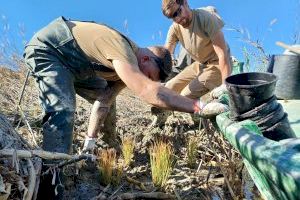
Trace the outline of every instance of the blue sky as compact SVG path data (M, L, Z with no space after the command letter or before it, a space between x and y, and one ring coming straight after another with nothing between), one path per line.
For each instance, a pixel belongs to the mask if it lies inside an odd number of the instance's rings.
M118 1L112 0L108 1L84 0L53 0L49 1L33 0L10 0L1 2L0 13L2 17L0 20L0 33L4 31L5 24L9 24L9 37L12 43L16 45L20 53L23 51L22 40L28 41L34 33L55 18L62 15L68 18L82 20L92 20L108 24L126 34L140 46L146 46L156 44L164 44L168 28L171 22L161 14L161 0L136 0ZM189 0L190 8L196 8L211 5L216 7L226 25L223 30L227 41L231 48L232 54L243 61L242 47L250 47L244 42L245 38L249 38L253 41L259 41L263 46L267 54L276 54L281 53L283 49L275 45L275 41L282 41L289 44L294 42L293 34L300 32L300 0L213 0ZM237 28L245 32L239 33L231 28ZM20 31L24 33L24 36L20 37Z

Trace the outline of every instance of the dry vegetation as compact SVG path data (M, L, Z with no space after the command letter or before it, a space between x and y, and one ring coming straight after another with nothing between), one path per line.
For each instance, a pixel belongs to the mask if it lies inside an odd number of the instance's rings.
M245 171L239 155L223 138L218 132L214 131L212 126L208 124L209 128L200 130L193 125L190 115L176 112L168 120L166 125L163 129L150 127L151 121L150 107L141 101L126 88L117 99L117 131L120 136L120 150L102 150L96 166L90 162L81 161L77 163L64 166L63 170L67 180L64 185L66 190L65 199L190 199L241 199L245 197L244 190L245 180L249 182L249 177L245 179ZM20 122L20 113L17 109L18 100L25 78L26 70L12 71L5 68L0 68L1 83L0 88L0 112L8 117L15 127L19 125L18 132L29 143L33 146L32 137L24 121ZM42 142L40 119L42 115L38 102L38 96L32 79L30 79L26 88L21 106L24 113L36 137L38 144ZM78 96L73 146L74 155L79 152L83 144L84 135L87 129L90 106L86 101ZM156 168L163 170L163 166L172 163L172 167L167 167L168 175L161 176L159 171L157 177L164 179L156 183L155 172L153 168L153 155L162 156L164 163ZM0 168L0 172L5 182L13 185L17 183L13 178L15 174L24 180L26 186L26 177L22 177L12 167L4 169ZM10 194L9 199L21 199L24 194L14 187L14 192ZM176 163L169 157L165 157L164 152L175 157ZM150 144L156 144L159 153L154 153L154 147ZM167 146L161 147L163 141L168 141ZM163 136L164 140L154 140ZM0 166L3 165L3 161L0 161ZM153 153L149 155L149 150Z

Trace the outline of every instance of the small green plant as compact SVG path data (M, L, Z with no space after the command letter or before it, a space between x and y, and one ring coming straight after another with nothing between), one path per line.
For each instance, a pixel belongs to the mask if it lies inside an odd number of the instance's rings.
M134 156L135 139L134 137L128 136L127 137L123 137L122 140L122 147L121 147L124 160L124 166L129 166L132 161L132 160Z
M106 185L112 183L113 179L113 172L114 168L116 165L116 153L115 149L103 149L105 150L101 150L98 155L99 163L98 161L100 173L101 178L101 182Z
M174 163L174 155L173 150L170 144L171 143L166 142L162 140L157 140L153 142L153 143L150 147L149 153L150 155L150 160L153 184L157 187L162 188L164 187L168 179L168 178L172 171Z
M190 168L194 168L196 164L197 158L197 147L198 141L196 137L190 137L188 141L187 148L187 164Z

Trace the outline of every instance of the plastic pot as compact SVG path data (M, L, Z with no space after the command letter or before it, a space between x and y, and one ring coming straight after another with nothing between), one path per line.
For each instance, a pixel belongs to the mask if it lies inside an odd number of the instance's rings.
M232 117L236 117L250 110L251 110L267 101L274 95L274 91L276 84L277 78L274 74L270 73L254 72L248 73L243 73L230 76L226 78L225 82L229 93L230 103L229 102Z

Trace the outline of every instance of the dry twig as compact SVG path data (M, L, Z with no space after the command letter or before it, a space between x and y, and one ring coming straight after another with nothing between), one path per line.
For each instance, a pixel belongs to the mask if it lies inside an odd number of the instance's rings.
M167 193L157 192L152 192L150 193L125 193L119 196L122 200L131 199L129 200L140 199L149 199L153 200L158 199L156 200L164 199L171 200L176 198L172 195L166 194Z
M125 177L128 182L137 186L142 190L144 191L148 191L147 190L143 183L136 180L127 176Z
M33 198L31 199L36 200L37 198L37 196L40 182L40 178L42 167L42 161L40 158L36 160L39 162L35 162L35 165L34 165L36 173L36 184L34 189Z
M231 186L230 185L229 181L220 161L219 156L217 156L217 154L212 144L212 142L215 138L214 134L209 127L208 121L206 120L205 119L204 127L207 132L208 135L210 136L209 143L211 147L211 148L216 156L217 160L216 158L218 164L220 167L220 169L224 177L225 182L228 187L230 194L231 195L233 199L237 199L237 197L234 193ZM225 152L224 150L223 148L223 152Z
M28 191L26 195L25 196L25 200L32 200L32 198L33 196L36 183L36 174L33 163L32 162L30 159L27 159L27 162L29 166L29 174L28 187Z
M14 155L14 152L16 152L17 158L32 158L36 156L37 156L44 159L51 160L65 160L78 159L78 157L82 157L94 159L96 157L93 155L89 154L75 155L71 155L62 153L45 151L41 150L21 150L7 149L4 149L0 150L0 157L10 157Z
M95 197L94 197L90 200L103 200L107 199L107 198L105 194L109 189L111 186L111 184L108 184L102 191L100 194Z

